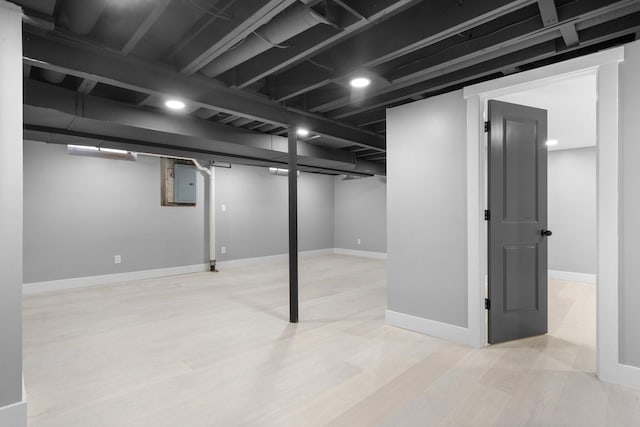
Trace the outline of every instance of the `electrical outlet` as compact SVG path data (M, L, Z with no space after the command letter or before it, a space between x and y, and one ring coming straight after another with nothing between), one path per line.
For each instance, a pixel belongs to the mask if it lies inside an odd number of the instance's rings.
M226 252L226 247L224 246L222 246L220 250L221 254L225 254Z
M361 244L361 240L359 237L357 240L357 245L360 245Z
M221 212L226 212L226 204L221 204Z
M115 255L114 258L114 264L121 264L122 261L121 256L122 255Z

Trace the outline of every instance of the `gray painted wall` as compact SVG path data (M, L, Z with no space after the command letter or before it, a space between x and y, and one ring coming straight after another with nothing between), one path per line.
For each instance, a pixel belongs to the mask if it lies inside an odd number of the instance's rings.
M375 177L346 180L339 176L334 178L335 188L335 248L376 252L387 252L386 229L386 177ZM356 243L360 238L360 244Z
M387 138L388 292L388 306L390 310L463 327L467 327L467 261L466 158L466 103L460 90L450 93L387 110Z
M161 207L160 202L160 158L139 156L137 162L69 155L65 146L24 141L25 210L24 215L24 279L25 283L200 264L207 263L204 205L204 179L200 173L197 178L197 207ZM114 264L114 255L122 255L122 264Z
M25 210L24 215L24 279L25 283L201 264L208 264L208 211L204 197L208 183L201 174L197 173L197 203L195 207L161 207L160 202L160 158L139 155L136 162L68 155L65 146L25 140L24 147ZM217 260L222 261L282 254L288 251L287 177L270 175L267 169L234 165L231 169L216 168L217 218ZM334 177L314 174L300 174L299 181L299 246L301 251L334 248ZM122 255L122 264L114 264L114 255ZM222 246L226 246L226 254L219 253ZM223 203L227 211L220 211Z
M553 231L553 235L548 241L548 268L554 270L591 274L596 274L597 258L596 189L596 147L554 151L548 153L548 228Z
M22 305L21 301L22 267L22 214L23 210L22 197L23 192L22 171L22 23L21 10L15 6L0 0L0 95L0 165L0 365L0 413L3 407L22 401Z
M216 168L216 226L217 260L222 261L283 254L288 253L288 177L271 175L266 168L234 165L231 169ZM299 250L304 251L334 248L334 220L333 216L334 204L333 177L323 175L302 173L298 178L298 218ZM220 250L222 246L226 247L226 254L222 254ZM224 204L227 211L221 211Z
M620 318L620 358L622 363L640 367L640 296L640 247L637 242L640 238L640 192L639 188L640 178L640 78L640 41L625 45L625 58L620 67L620 136L622 153L621 158L621 190L620 194L622 207L621 230L621 255Z

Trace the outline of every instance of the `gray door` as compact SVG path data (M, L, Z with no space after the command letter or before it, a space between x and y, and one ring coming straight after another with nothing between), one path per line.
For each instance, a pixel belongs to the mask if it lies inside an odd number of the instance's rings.
M489 343L496 343L547 333L547 236L551 234L547 229L547 114L546 110L491 100L488 104L489 121L488 184L488 243Z

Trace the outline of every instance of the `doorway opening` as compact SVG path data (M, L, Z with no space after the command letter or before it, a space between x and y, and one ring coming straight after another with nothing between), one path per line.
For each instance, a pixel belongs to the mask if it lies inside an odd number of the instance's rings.
M468 194L469 286L469 329L471 344L481 348L486 344L487 330L486 313L484 308L487 268L487 235L483 212L485 208L487 173L485 161L484 106L487 100L547 86L573 78L592 76L596 81L597 95L596 118L597 141L596 158L597 171L596 186L597 197L596 256L597 285L595 291L596 317L596 373L601 380L618 383L618 162L618 63L623 60L623 49L613 49L588 56L509 76L465 88L464 93L467 103Z
M527 295L535 297L535 289L544 290L544 298L538 309L543 318L536 324L515 326L516 339L544 334L533 339L514 344L525 347L540 346L551 353L561 347L565 352L575 354L582 371L595 372L595 297L597 265L596 216L597 73L593 71L580 75L572 75L543 86L510 93L491 99L509 105L523 106L546 111L546 138L539 143L538 153L543 156L544 175L547 185L541 196L545 199L531 207L532 218L526 222L535 228L530 253L537 249L546 265L540 273L540 287L536 286L536 274L513 278L514 283L504 283L507 296L514 285L525 286L513 302L523 305L521 312L506 313L506 317L501 318L498 308L492 304L491 318L488 317L489 342L497 342L496 335L505 329L514 328L514 322L509 317L533 314L536 300L523 301ZM537 194L536 188L528 188L519 176L528 169L525 158L514 162L520 172L510 178L516 180L516 197L525 202L530 199L526 193ZM500 213L496 212L487 226L498 227ZM540 220L544 220L547 236L538 236ZM498 286L495 270L491 286ZM488 171L497 166L485 164ZM534 210L545 210L534 216ZM489 243L494 235L489 232ZM510 107L507 112L514 115ZM531 222L534 217L538 217L537 221Z

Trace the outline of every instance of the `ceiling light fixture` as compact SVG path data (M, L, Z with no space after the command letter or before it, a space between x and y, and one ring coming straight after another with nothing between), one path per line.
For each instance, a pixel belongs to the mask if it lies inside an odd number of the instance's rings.
M173 110L181 110L185 108L185 103L179 100L173 99L165 101L165 105L166 107Z
M309 135L309 130L304 128L298 128L297 131L297 135L303 137L305 137Z
M353 78L350 82L350 85L355 88L363 88L369 86L371 83L371 79L370 79L366 77L355 77L357 78Z
M546 146L554 146L558 145L558 140L554 139L550 139L546 141Z

